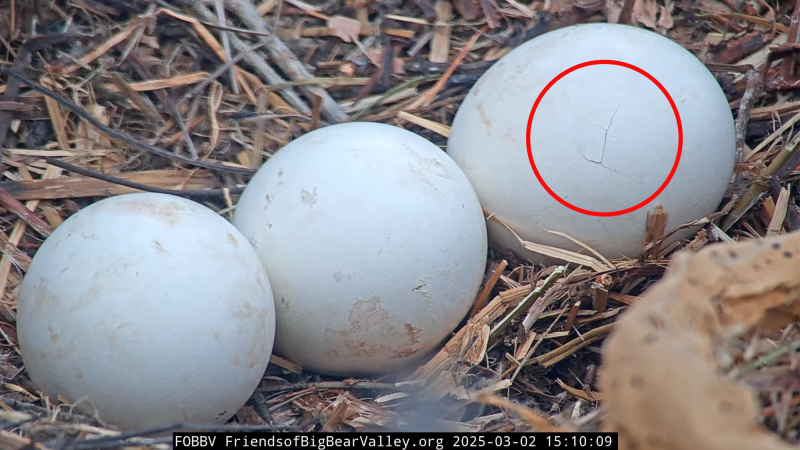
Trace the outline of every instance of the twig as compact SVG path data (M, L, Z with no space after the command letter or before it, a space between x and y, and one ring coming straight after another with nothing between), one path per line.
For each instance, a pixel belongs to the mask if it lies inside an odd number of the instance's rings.
M436 96L445 86L449 78L474 45L475 45L480 36L480 33L475 33L462 49L442 76L432 88L422 96L420 100L413 104L415 105L408 109L415 109L419 107L429 106Z
M469 318L474 317L483 307L489 295L507 266L508 262L504 259L499 264L494 271L481 292L470 313Z
M258 388L257 391L263 393L300 390L311 388L318 390L329 389L373 390L387 390L410 391L417 391L419 388L412 385L399 385L392 383L366 382L360 382L352 383L341 381L333 381L331 382L303 382L283 385L267 386Z
M45 238L52 234L53 228L37 216L23 204L6 191L0 188L0 204L13 213L39 233Z
M0 426L0 431L5 431L12 430L18 428L23 425L34 421L38 419L36 416L30 416L24 413L16 413L22 416L29 416L22 420L10 422L2 423Z
M248 64L262 77L270 84L280 84L286 81L256 53L251 51L248 45L233 34L229 34L229 38L230 42L243 57L244 61ZM280 91L286 102L302 114L310 114L310 109L302 100L294 89L287 88ZM211 22L215 20L214 16L200 0L188 0L187 2L193 11L201 17L206 22ZM269 45L271 37L261 41L264 46ZM209 25L204 22L203 25Z
M768 180L769 177L775 177L781 180L781 175L785 176L793 170L798 164L800 152L800 134L795 134L789 142L784 147L779 154L774 157L761 175L761 180ZM721 230L726 232L746 214L751 208L757 204L760 200L769 190L767 183L753 182L748 189L743 191L738 199L734 196L737 202L720 226Z
M794 10L791 17L789 30L787 33L787 37L786 44L788 45L797 44L800 39L800 0L795 0ZM783 81L790 80L792 73L795 63L795 56L785 57L781 63L780 70L780 79Z
M226 21L223 0L214 0L214 5L218 20L220 25L225 25ZM225 51L226 60L231 61L231 52L229 38L229 32L220 32L224 53ZM229 70L229 74L232 92L237 95L240 94L238 85L236 82L235 72L232 67Z
M429 0L414 0L414 2L422 11L424 18L430 22L435 21L437 17L436 10Z
M209 163L202 160L194 160L188 157L173 153L152 145L140 142L133 138L125 134L103 124L82 108L36 82L11 69L3 68L4 73L25 83L32 89L45 95L57 101L60 105L69 110L88 122L97 129L110 137L128 144L136 148L167 158L180 161L198 167L225 172L247 174L253 174L255 170L248 168L227 166L219 164Z
M45 408L29 403L19 401L9 397L0 396L0 402L5 404L16 410L21 411L29 412L38 416L41 417L55 416L56 419L67 422L74 422L88 424L96 424L98 421L88 416L75 413L63 412L59 411L53 412Z
M312 77L304 65L275 34L269 37L266 50L277 66L293 80L303 79ZM326 119L333 124L349 120L348 116L327 91L317 86L303 86L299 88L311 99L316 94L323 98L322 112ZM252 2L239 0L225 0L226 6L236 14L250 28L262 32L269 32L266 24L261 18Z
M750 113L761 85L761 76L760 72L755 70L749 70L746 75L746 88L740 102L739 108L735 124L736 142L736 163L739 164L743 162L743 150L745 143L745 138L747 125Z
M322 97L315 95L313 101L312 117L311 119L309 131L312 131L318 128L320 124L320 116L321 116L323 100Z
M786 212L785 223L785 227L787 232L798 230L800 230L800 212L796 206L789 204ZM774 176L770 178L768 183L771 196L776 199L780 197L782 190L783 190L780 183L777 178Z
M786 353L793 352L800 350L800 340L796 340L786 345L780 347L752 362L742 367L733 374L734 379L738 379L750 372L751 372L775 361Z
M530 307L532 303L560 278L566 270L566 266L558 266L548 277L541 286L537 287L529 294L506 316L491 330L489 340L492 341L497 337L511 324L512 320L516 319L526 310Z
M735 123L736 151L735 156L736 165L744 162L744 151L746 131L751 109L754 105L757 94L762 85L762 71L749 70L746 75L746 88L740 102L737 117ZM735 193L743 180L743 175L737 174L734 181Z
M55 35L44 35L33 38L25 42L20 49L16 58L12 64L11 69L18 72L23 72L30 57L30 53L39 49L65 42L71 37L69 35L61 34ZM0 149L3 145L10 127L13 111L5 110L0 110ZM9 79L6 85L6 90L3 96L2 100L6 102L11 102L16 101L19 95L20 85L19 80ZM0 164L3 160L3 156L0 153Z
M439 78L439 75L434 75L432 76L420 76L409 79L388 90L380 96L377 99L373 104L357 112L352 116L352 120L359 120L377 107L382 105L383 102L394 95L407 89L412 89L425 82L435 80ZM392 116L397 114L391 114Z
M678 226L665 233L659 238L651 242L645 246L642 251L643 254L648 254L656 247L661 245L666 240L679 231L688 228L705 225L729 213L733 208L738 198L735 195L720 211L712 213L704 217Z
M176 106L179 107L184 103L200 93L215 80L219 78L224 73L232 68L246 56L252 52L264 46L267 42L261 42L259 43L239 52L236 56L228 61L216 70L204 80L185 93L176 103ZM230 76L234 79L234 74Z
M49 157L45 159L46 163L74 173L139 190L156 193L170 194L185 197L213 197L223 195L226 190L231 194L238 194L243 192L243 188L231 188L200 190L177 190L165 189L134 182L120 178L86 169Z
M200 159L198 153L191 138L191 135L178 109L170 91L166 89L164 90L159 90L155 92L161 101L165 110L173 119L180 129L190 153L192 160ZM155 78L139 56L138 52L135 50L129 53L127 60L138 74L145 79L153 79Z
M542 333L540 333L539 338L535 344L528 350L523 358L519 361L510 378L511 382L515 380L521 371L529 362L538 349L540 345L544 340L544 336L548 335L566 311L569 305L564 305L561 309L558 314L551 322L547 329Z
M617 322L613 322L595 328L559 347L551 351L526 362L525 365L533 365L537 364L545 367L549 367L563 360L574 353L578 350L587 346L594 342L604 338L613 328Z

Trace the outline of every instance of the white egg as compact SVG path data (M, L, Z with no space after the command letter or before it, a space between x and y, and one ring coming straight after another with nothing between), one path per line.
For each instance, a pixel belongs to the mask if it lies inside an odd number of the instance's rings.
M193 201L170 195L139 193L108 198L93 204L64 221L38 250L21 285L17 318L19 343L24 363L33 384L55 400L59 395L93 413L96 409L103 420L124 430L138 430L175 423L222 423L235 414L254 392L267 366L274 342L275 312L269 279L253 248L235 227L211 210Z
M461 170L442 150L422 137L398 127L375 123L346 123L321 128L292 141L270 158L252 179L238 202L232 222L253 243L271 278L277 313L276 352L313 371L333 375L356 375L387 372L406 366L445 340L470 309L482 280L486 261L487 241L485 223L477 196Z
M447 151L470 179L485 209L526 240L575 251L583 250L579 245L550 231L565 233L595 249L608 258L637 257L643 247L647 213L661 204L669 215L667 230L713 213L720 204L733 173L735 142L733 118L728 102L715 78L695 56L670 39L643 29L622 25L598 23L572 26L544 34L511 51L488 70L470 91L454 117ZM676 173L662 193L647 205L622 215L599 217L574 211L552 197L535 176L527 153L526 130L533 105L550 81L573 66L595 60L612 60L633 65L647 72L667 90L677 108L683 131L682 155ZM531 155L545 184L560 198L579 209L603 213L627 210L640 204L655 194L669 176L676 159L679 141L677 119L668 99L654 82L632 68L609 64L597 64L579 68L560 79L545 92L530 123ZM491 242L539 262L546 258L524 250L515 237L498 221L490 219L488 229ZM666 242L688 237L696 228L682 231Z

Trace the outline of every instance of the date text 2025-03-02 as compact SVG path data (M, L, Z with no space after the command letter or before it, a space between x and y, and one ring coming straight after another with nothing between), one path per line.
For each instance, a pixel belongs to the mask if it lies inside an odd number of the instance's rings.
M547 433L543 432L525 433L495 433L487 434L465 433L319 433L312 434L302 433L261 433L241 432L209 433L187 432L173 434L173 445L175 450L188 449L216 450L221 449L245 449L252 450L277 448L327 450L343 449L430 450L461 449L496 449L500 450L533 449L583 450L587 449L610 450L618 450L618 433Z

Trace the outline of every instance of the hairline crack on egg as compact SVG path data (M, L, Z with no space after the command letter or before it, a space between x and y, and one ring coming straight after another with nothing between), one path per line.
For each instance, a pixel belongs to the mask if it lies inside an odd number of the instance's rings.
M491 243L502 250L509 249L535 262L552 261L526 249L506 226L524 240L587 254L582 246L554 232L566 234L611 259L637 257L643 247L647 214L660 204L668 213L667 231L715 212L732 177L735 152L735 140L732 111L720 86L704 64L677 43L652 31L625 25L598 23L577 25L551 31L521 45L495 63L470 90L453 120L447 151L471 181L486 212L493 215L487 224ZM683 127L683 151L675 175L662 193L647 205L627 214L608 217L589 216L567 208L547 193L533 173L526 149L526 128L533 104L548 82L575 65L596 60L613 60L638 66L662 84L676 104ZM678 130L675 115L665 95L643 75L629 68L606 64L580 68L556 82L542 98L531 123L531 154L543 179L557 195L578 208L596 212L620 211L637 205L655 193L668 177L677 156ZM698 227L680 231L664 242L691 237Z

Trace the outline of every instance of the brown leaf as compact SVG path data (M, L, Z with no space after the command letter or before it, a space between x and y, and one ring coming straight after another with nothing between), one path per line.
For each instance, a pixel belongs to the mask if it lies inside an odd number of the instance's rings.
M674 21L668 9L662 6L660 8L660 13L658 23L658 28L662 30L668 30L674 27Z
M357 20L342 16L333 16L328 19L327 26L332 30L334 34L345 42L349 43L357 40L361 30L362 24Z
M632 15L635 20L645 26L651 29L655 29L656 26L658 7L655 0L636 0L633 7Z
M619 0L606 0L605 8L605 12L606 20L610 23L618 23L623 7L623 1Z

